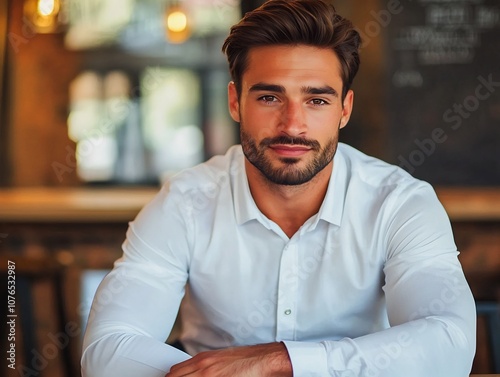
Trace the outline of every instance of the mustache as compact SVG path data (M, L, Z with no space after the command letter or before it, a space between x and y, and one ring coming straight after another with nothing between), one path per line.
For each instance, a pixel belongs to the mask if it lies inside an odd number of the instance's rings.
M260 146L264 147L268 147L272 145L299 145L306 146L312 149L312 150L319 151L321 147L319 142L315 140L307 139L299 137L295 137L291 136L282 135L275 137L269 138L265 138L260 142Z

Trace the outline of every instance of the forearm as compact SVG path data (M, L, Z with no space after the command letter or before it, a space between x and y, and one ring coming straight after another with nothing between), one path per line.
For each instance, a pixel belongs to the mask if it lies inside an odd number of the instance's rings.
M425 319L421 319L404 324L379 332L354 339L347 338L337 341L325 341L318 343L285 342L291 356L294 372L294 377L309 376L338 376L347 371L356 376L411 377L431 376L454 377L468 377L475 350L474 340L470 338L451 321L432 317Z
M388 311L391 328L352 339L348 338L337 341L327 341L315 343L286 342L294 370L294 377L305 376L338 376L343 372L348 371L357 376L382 376L386 377L413 376L429 376L460 377L469 375L475 351L475 339L476 317L474 301L467 283L459 271L437 269L434 262L434 271L424 274L409 275L385 288Z
M192 376L233 377L241 376L270 377L292 377L292 366L286 348L283 343L269 343L250 346L236 347L213 351L203 352L186 361L172 367L165 377L179 377L188 375Z
M139 335L123 334L118 333L103 337L86 346L83 351L82 362L82 377L107 377L111 376L130 377L163 377L171 366L188 359L190 356L170 346L149 337Z
M82 364L82 377L119 376L123 377L152 376L163 376L171 366L190 357L163 343L169 334L175 319L182 291L179 287L177 292L170 292L162 286L164 280L160 271L155 271L153 266L135 266L127 268L127 262L119 262L111 273L107 275L96 293L91 309L83 343Z
M340 348L343 354L350 356L344 358L345 365L338 367L345 367L350 370L359 370L359 375L393 377L404 375L408 377L418 376L464 377L469 375L475 348L473 339L469 339L452 320L446 318L432 317L414 321L377 333L349 341L341 341ZM335 345L327 344L327 353L334 353Z
M277 343L273 343L269 345L268 353L266 359L264 363L268 365L269 371L269 376L278 377L292 377L293 373L290 358L285 345L281 342Z

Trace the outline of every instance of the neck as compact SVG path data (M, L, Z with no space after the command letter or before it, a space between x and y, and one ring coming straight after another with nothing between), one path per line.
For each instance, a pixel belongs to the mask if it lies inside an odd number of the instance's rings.
M250 190L253 198L257 206L262 213L277 224L290 239L297 231L309 218L318 213L327 191L329 182L333 169L333 161L322 170L310 181L303 184L294 186L280 185L271 182L256 168L245 158L245 164Z

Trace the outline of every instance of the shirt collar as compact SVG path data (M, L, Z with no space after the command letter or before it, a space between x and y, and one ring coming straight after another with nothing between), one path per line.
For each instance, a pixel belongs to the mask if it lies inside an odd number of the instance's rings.
M335 225L340 226L343 213L347 183L347 167L342 151L341 143L340 142L334 160L334 166L325 198L323 202L312 226L315 227L317 223L320 219ZM244 156L240 147L239 151L232 162L232 171L235 172L234 177L234 202L236 222L241 225L251 220L265 218L256 205L250 191L244 161Z
M244 161L245 158L240 145L231 165L231 169L234 173L233 190L234 200L235 216L237 224L241 225L251 220L260 218L262 215L255 203L250 191Z
M346 162L342 152L342 143L339 143L334 159L334 163L333 170L325 198L318 212L314 227L320 219L335 225L340 226L343 213L347 186L348 174Z

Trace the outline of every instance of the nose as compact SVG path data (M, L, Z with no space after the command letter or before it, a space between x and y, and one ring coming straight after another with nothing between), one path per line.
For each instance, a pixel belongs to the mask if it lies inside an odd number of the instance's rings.
M301 103L290 102L292 101L286 103L286 105L282 107L279 131L290 136L303 136L306 132L307 129L306 120L304 109Z

